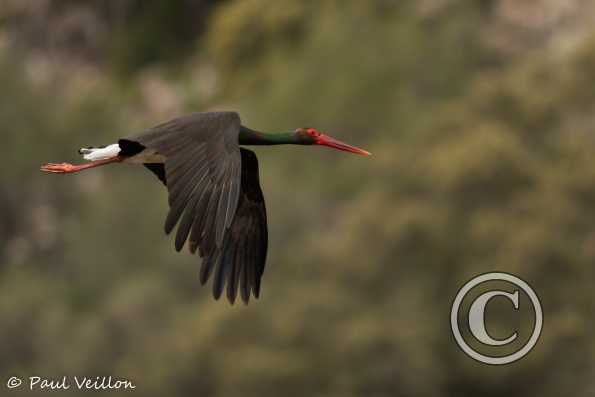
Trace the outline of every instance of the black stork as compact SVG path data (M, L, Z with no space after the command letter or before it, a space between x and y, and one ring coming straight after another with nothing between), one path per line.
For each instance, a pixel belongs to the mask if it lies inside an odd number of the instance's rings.
M272 134L255 131L242 126L239 115L234 112L205 112L186 115L153 127L134 137L118 140L116 144L100 147L83 148L78 151L88 163L76 165L65 163L43 165L40 170L51 173L73 173L107 164L120 162L142 164L156 175L168 189L169 212L165 222L165 231L168 235L178 223L174 246L179 252L188 239L190 253L198 253L203 259L200 272L200 281L204 286L214 269L213 297L219 299L227 282L227 299L233 304L239 289L242 300L247 304L251 293L258 299L260 291L260 281L264 270L268 243L265 203L259 183L257 156L251 151L238 145L277 145L281 144L320 145L362 155L371 155L367 151L341 142L312 128L299 128L292 132Z

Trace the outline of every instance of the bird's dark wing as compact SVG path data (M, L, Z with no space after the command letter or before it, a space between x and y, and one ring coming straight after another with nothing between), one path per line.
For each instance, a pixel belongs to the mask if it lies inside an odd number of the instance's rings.
M214 269L213 294L216 300L220 297L227 282L227 297L230 302L234 302L239 288L242 300L247 304L249 302L250 292L257 298L259 297L261 277L264 271L268 243L267 224L265 204L259 182L257 157L252 151L241 148L241 161L242 167L240 196L237 211L230 227L226 232L222 249L205 257L201 268L200 277L201 283L205 284Z
M166 186L167 186L167 182L165 172L165 168L164 164L160 163L144 163L143 165L149 170L156 175L159 180Z
M165 157L164 170L168 188L170 209L165 224L165 231L168 235L179 222L175 240L176 250L181 250L191 232L191 251L200 248L201 256L210 257L223 248L225 232L231 225L236 211L240 191L241 157L238 144L240 121L239 116L233 112L211 112L207 113L195 113L172 120L157 126L130 140L157 151Z

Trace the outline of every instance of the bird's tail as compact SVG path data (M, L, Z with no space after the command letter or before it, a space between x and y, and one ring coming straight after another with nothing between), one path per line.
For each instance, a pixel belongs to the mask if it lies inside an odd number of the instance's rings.
M91 147L83 148L79 149L79 154L81 154L85 160L93 161L109 159L118 156L121 150L120 146L117 144L106 145L108 146L96 147Z

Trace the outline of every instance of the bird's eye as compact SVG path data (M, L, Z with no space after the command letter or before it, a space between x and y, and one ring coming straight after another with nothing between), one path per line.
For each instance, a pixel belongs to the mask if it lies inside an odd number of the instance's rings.
M320 135L320 133L315 129L311 128L307 130L310 135L316 137Z

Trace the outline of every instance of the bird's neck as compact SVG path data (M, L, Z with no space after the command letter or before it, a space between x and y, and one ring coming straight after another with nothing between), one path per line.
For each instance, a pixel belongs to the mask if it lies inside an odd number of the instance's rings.
M299 136L294 132L268 133L252 130L242 126L240 129L239 138L239 144L244 145L270 145L293 144L304 144L299 138Z

